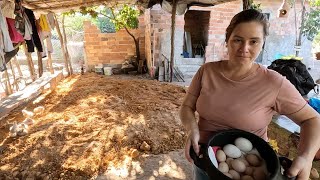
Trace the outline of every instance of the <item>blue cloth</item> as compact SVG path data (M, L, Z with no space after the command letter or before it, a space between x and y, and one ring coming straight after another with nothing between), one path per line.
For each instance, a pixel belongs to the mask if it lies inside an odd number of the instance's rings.
M320 99L314 98L310 98L309 101L309 105L313 108L319 113L320 113Z
M196 166L197 165L193 164L193 180L210 180L210 179L206 173L204 172L206 171L204 171Z

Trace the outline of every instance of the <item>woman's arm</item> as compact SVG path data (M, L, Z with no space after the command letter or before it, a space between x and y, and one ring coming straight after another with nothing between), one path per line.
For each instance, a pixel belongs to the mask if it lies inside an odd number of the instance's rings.
M193 129L198 128L198 127L195 116L196 105L197 97L196 97L192 95L187 93L184 99L180 109L180 118L182 122L182 123L187 131L189 131Z
M301 127L300 140L298 152L298 157L294 161L292 166L289 171L289 175L294 176L298 176L298 180L303 180L308 179L310 174L310 170L312 166L312 162L314 158L315 154L316 154L320 147L320 117L318 113L310 106L307 103L302 109L297 112L287 116L291 119Z
M188 136L185 145L185 155L187 159L189 162L193 162L192 158L190 156L189 152L191 145L197 154L199 154L199 147L198 143L200 138L199 130L197 122L195 116L196 105L197 97L187 93L181 106L180 111L180 118L184 126L188 133Z

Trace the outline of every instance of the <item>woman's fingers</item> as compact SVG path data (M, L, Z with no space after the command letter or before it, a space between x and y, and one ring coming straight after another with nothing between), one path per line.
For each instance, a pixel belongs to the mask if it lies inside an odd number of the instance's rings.
M185 148L185 156L188 161L192 163L193 163L193 159L191 158L190 153L191 141L189 136L186 141Z
M299 157L295 158L292 164L287 173L288 176L291 177L297 177L297 179L295 180L307 180L309 178L311 167L308 163L306 159L298 156Z

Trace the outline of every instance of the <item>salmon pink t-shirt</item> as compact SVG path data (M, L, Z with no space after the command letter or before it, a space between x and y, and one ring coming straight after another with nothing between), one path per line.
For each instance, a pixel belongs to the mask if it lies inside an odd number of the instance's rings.
M267 140L267 128L272 119L272 116L277 112L284 115L288 115L296 112L303 108L307 103L292 84L285 77L274 71L268 69L261 65L257 70L239 81L235 81L227 78L221 71L223 61L205 63L198 71L194 77L188 90L188 93L197 97L196 110L199 114L199 118L200 142L206 143L215 131L229 129L241 129L255 134Z

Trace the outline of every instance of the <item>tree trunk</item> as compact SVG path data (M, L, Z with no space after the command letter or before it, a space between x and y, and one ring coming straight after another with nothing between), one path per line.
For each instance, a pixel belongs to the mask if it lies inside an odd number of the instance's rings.
M301 14L301 25L299 29L299 33L298 38L296 42L296 48L295 46L296 51L295 49L296 53L296 57L298 57L301 49L301 46L302 42L301 44L302 32L303 26L305 19L305 10L306 12L305 4L305 0L301 0L302 11Z
M137 60L139 63L140 57L140 53L139 42L139 38L135 38L135 36L131 33L130 32L127 28L128 27L124 27L124 28L129 35L133 38L135 44L136 52Z
M177 0L173 0L172 15L171 19L172 18L171 35L171 48L170 65L170 82L174 81L173 80L173 76L174 62L174 47L175 31L175 24L176 12L177 4Z
M245 10L250 9L250 8L252 1L250 0L243 0L243 10Z

